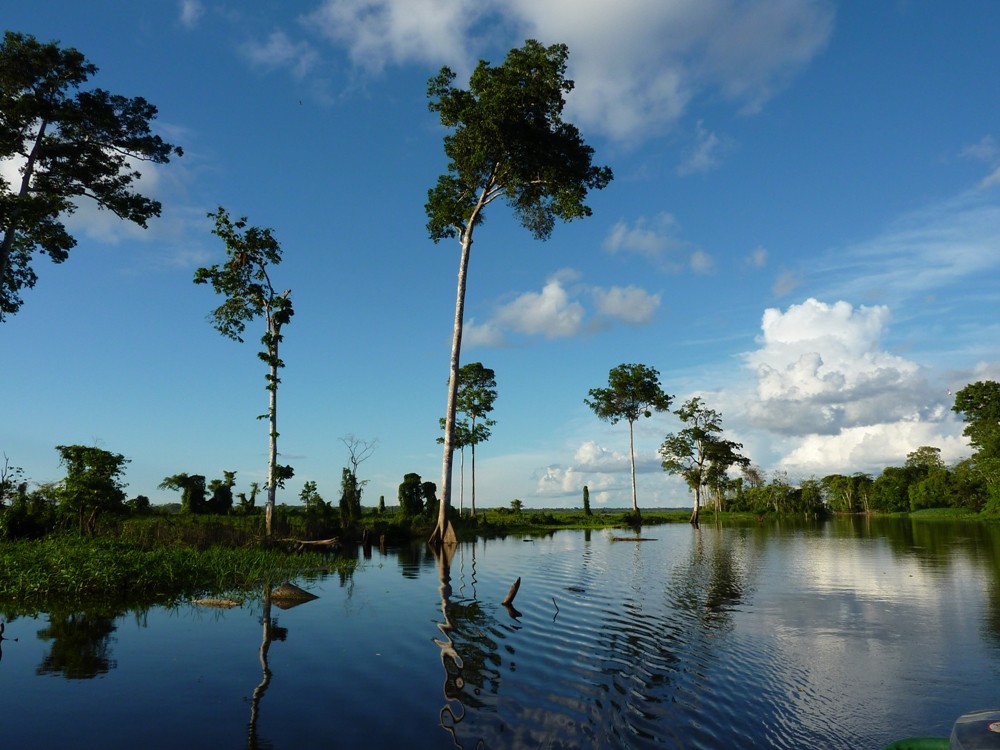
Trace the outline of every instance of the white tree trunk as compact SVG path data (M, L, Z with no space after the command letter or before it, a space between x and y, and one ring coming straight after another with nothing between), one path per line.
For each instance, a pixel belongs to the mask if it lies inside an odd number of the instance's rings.
M638 513L636 485L634 452L633 429L633 423L629 420L629 434L630 450L631 472L632 502L632 507L633 513Z
M458 276L455 313L446 410L442 476L438 517L437 524L430 541L438 543L451 544L457 543L454 531L448 519L448 513L450 506L456 408L464 314L464 302L467 283L468 266L471 253L472 239L471 232L472 226L471 222L462 236L460 264Z
M273 519L276 497L277 473L277 459L278 455L277 444L278 433L277 428L277 368L276 364L278 352L276 342L274 346L272 363L269 370L271 378L269 392L269 455L268 478L268 493L265 511L265 532L267 537L271 537L273 533Z

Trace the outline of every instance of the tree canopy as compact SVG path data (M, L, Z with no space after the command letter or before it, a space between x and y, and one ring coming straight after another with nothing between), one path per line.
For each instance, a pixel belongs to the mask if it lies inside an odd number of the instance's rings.
M82 197L126 220L146 228L148 219L160 215L161 203L134 190L141 174L135 162L165 163L183 152L151 131L150 124L158 109L141 97L128 98L99 89L79 90L98 69L74 48L61 49L57 42L42 43L30 35L7 31L0 45L0 160L11 160L19 166L21 184L11 185L0 177L0 320L18 311L23 302L21 291L34 286L38 278L31 262L36 251L59 263L65 261L76 242L63 223L63 217L75 211Z
M604 188L613 177L610 168L593 165L593 149L584 142L577 128L561 119L567 93L573 89L573 82L565 78L568 48L560 43L546 47L530 38L522 47L510 51L502 64L495 66L480 60L465 90L454 86L456 74L446 66L428 82L429 109L439 115L441 123L450 131L444 138L444 150L449 162L446 172L428 192L426 209L428 234L435 243L446 238L457 238L461 246L445 425L441 496L438 520L431 542L456 542L449 520L455 418L468 265L475 228L482 223L487 205L502 197L512 209L518 221L538 239L548 239L557 219L567 221L592 214L585 202L589 190Z

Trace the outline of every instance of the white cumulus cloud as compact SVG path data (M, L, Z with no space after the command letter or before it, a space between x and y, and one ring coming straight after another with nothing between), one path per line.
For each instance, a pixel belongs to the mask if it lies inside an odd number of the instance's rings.
M922 445L939 446L946 461L968 455L945 390L928 383L925 370L916 363L884 349L882 341L889 325L890 311L886 306L854 306L844 301L828 304L812 298L783 310L769 309L763 314L758 349L745 355L745 364L754 375L755 393L731 397L739 430L745 434L749 445L768 446L778 455L774 463L802 475L861 470L902 463L907 453Z

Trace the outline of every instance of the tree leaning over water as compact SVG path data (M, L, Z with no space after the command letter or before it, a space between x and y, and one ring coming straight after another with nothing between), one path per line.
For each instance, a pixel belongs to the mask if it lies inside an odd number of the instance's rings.
M47 255L56 263L64 261L77 242L67 230L61 218L75 211L81 196L97 202L98 207L145 228L149 219L160 214L161 204L133 190L133 184L141 177L135 162L167 163L172 155L180 156L183 152L151 132L150 125L158 110L141 97L129 98L98 89L78 90L98 69L74 48L61 49L57 42L41 43L33 36L7 31L0 45L0 161L11 160L20 167L20 185L10 185L0 176L0 320L20 310L22 289L33 287L38 279L30 261L36 252Z
M628 422L629 430L632 500L632 512L638 514L635 472L633 426L640 416L650 417L654 411L666 411L670 406L672 398L664 392L659 382L659 372L654 368L639 364L622 364L609 371L609 387L590 389L588 398L583 401L595 412L599 419L615 424L623 419Z
M558 218L566 221L591 215L591 210L584 202L589 190L604 188L612 178L611 169L592 165L593 149L584 142L576 126L561 120L566 96L574 86L565 76L568 48L560 43L546 47L534 40L527 40L523 47L511 50L501 65L495 67L481 60L470 78L469 90L454 87L455 73L445 66L428 84L429 109L439 114L441 124L452 131L444 137L444 151L449 160L448 170L428 192L427 229L433 242L455 237L461 245L445 424L442 481L438 519L430 540L433 544L454 544L456 540L449 518L456 407L467 276L474 231L482 222L487 205L503 197L519 221L537 239L548 239Z
M269 411L258 418L269 420L269 452L265 528L267 536L271 536L276 492L293 473L292 467L277 464L277 410L278 370L285 365L279 356L279 345L283 338L282 331L294 313L289 289L279 294L270 280L269 268L281 263L281 248L270 229L248 226L246 217L233 221L222 207L207 216L216 220L213 232L226 243L228 261L224 264L196 270L194 281L198 284L211 283L216 293L223 295L227 299L210 314L213 326L226 337L241 343L246 323L262 315L265 320L265 332L261 339L265 349L257 354L268 366L266 378L269 395Z

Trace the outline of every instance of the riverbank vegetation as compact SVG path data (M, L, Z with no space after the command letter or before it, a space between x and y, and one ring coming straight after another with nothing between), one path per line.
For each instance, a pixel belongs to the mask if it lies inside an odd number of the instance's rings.
M249 589L313 571L351 570L358 559L357 548L408 543L416 538L427 539L439 521L440 507L435 485L412 472L404 476L395 505L361 506L365 481L358 478L358 467L369 449L347 441L353 461L344 469L339 503L325 501L314 482L305 483L297 505L278 505L270 522L255 500L259 487L251 485L249 495L235 492L236 472L208 482L204 476L182 473L166 478L161 486L181 491L180 503L154 507L144 495L126 499L123 478L128 458L97 447L56 446L67 474L61 481L31 486L20 469L5 459L0 469L0 564L6 573L0 585L0 600L48 597L134 597L160 600ZM964 416L973 455L953 465L945 465L937 448L925 445L907 454L904 465L887 467L877 476L858 472L805 479L795 483L781 471L768 476L747 461L736 478L722 471L693 471L713 518L763 521L770 516L815 519L827 514L919 513L921 518L1000 519L1000 384L991 381L971 384L957 394L954 410ZM506 508L450 509L449 518L457 538L546 533L561 529L634 528L687 520L688 510L592 509L587 486L583 488L581 509L528 509L515 497ZM710 459L716 450L701 448Z

